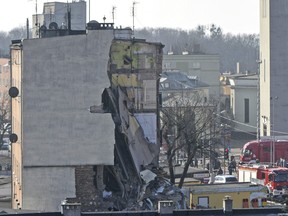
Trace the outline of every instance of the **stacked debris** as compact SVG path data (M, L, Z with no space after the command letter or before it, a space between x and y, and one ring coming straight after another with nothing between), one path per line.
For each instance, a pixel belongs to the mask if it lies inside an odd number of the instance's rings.
M181 190L177 187L175 185L171 184L169 180L162 175L163 174L158 175L151 171L147 169L141 172L140 175L143 181L143 184L139 192L139 196L137 200L133 199L128 200L124 209L119 206L124 206L124 203L120 204L122 199L116 194L106 191L103 194L103 199L105 203L111 205L106 209L113 211L123 211L152 210L158 210L158 201L165 201L169 200L173 201L175 209L186 209L186 202L185 197Z
M142 187L145 191L138 201L138 202L144 210L145 209L153 210L157 210L159 200L160 201L169 200L173 201L175 210L176 209L184 209L186 208L184 195L181 190L177 187L175 185L171 184L169 180L163 177L159 176L155 176L155 178L147 183L147 184Z

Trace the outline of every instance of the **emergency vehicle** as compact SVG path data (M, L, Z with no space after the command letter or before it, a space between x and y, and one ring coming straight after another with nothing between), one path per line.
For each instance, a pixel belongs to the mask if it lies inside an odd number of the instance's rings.
M238 170L238 181L241 182L250 182L254 184L263 185L267 187L267 193L268 191L270 197L275 197L279 196L283 197L288 196L288 168L285 167L275 166L270 165L266 164L257 163L255 164L247 164L239 165Z
M274 139L270 137L271 138L262 138L258 141L256 140L248 142L244 145L240 155L240 162L245 163L249 162L252 160L259 160L259 162L271 162L273 159L273 153L274 155L274 162L278 161L282 158L283 159L288 160L288 139L286 140L281 139L280 141L277 137Z

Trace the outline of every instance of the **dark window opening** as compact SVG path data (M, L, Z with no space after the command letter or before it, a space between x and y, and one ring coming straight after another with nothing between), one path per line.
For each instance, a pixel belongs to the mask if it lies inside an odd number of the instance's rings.
M244 101L244 113L245 117L244 115L244 121L245 123L249 123L249 99L245 98Z

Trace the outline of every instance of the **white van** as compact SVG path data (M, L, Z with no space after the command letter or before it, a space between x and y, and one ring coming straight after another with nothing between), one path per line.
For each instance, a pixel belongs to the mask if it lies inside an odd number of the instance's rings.
M236 177L232 175L217 175L216 177L215 175L214 182L215 183L237 183L238 181Z

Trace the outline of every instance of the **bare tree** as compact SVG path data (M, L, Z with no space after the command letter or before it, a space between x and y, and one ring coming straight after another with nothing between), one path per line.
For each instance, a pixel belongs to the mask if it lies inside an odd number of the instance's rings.
M7 93L2 96L4 97L1 97L0 114L0 149L4 143L4 138L6 134L8 134L11 128L11 121L10 102L10 98L8 94L9 93Z
M161 113L162 132L163 138L167 145L167 158L171 183L175 183L174 167L175 163L174 162L177 155L180 152L186 156L186 160L179 184L180 189L182 186L189 167L197 154L201 155L201 152L206 155L210 155L210 151L214 151L215 148L205 148L206 139L208 136L210 140L214 140L219 132L215 130L216 119L217 103L213 102L207 102L201 92L194 92L193 94L185 98L176 96L167 100L162 108Z

